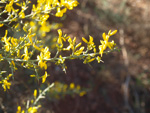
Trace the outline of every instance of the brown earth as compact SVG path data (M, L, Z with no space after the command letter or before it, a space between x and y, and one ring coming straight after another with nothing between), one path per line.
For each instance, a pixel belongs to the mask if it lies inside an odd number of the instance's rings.
M102 38L101 33L106 32L110 29L117 29L118 33L112 38L116 41L117 45L121 50L120 52L114 52L104 56L103 59L105 63L98 64L94 62L91 69L88 65L81 64L83 63L79 61L68 62L68 66L67 75L63 78L67 81L73 81L77 84L80 84L85 87L92 87L92 90L84 96L82 97L77 96L73 98L71 96L67 96L56 103L52 104L54 112L59 113L150 113L149 105L150 97L149 98L150 90L149 84L150 70L149 71L150 63L150 31L149 33L150 25L150 18L149 20L150 12L149 8L150 2L147 0L123 0L119 1L105 0L92 0L94 1L86 0L81 0L79 7L72 11L68 11L66 19L63 23L64 23L63 31L73 37L77 36L80 41L82 36L88 38L89 35L93 36L96 44L99 44L99 40Z
M104 63L97 64L96 62L91 63L91 67L82 63L82 61L76 60L71 61L67 61L66 65L68 66L67 73L68 74L64 74L60 69L56 71L56 67L52 65L49 67L48 72L52 75L48 78L51 82L54 81L62 81L69 84L69 83L74 82L75 84L79 84L83 87L91 89L87 94L82 97L75 95L76 96L66 95L65 97L58 100L51 101L47 100L42 101L43 106L39 112L42 113L150 113L150 89L149 85L150 69L150 51L149 53L150 45L150 31L149 33L150 25L150 10L149 8L150 4L150 0L119 0L121 1L113 0L80 0L80 5L72 11L68 11L66 16L64 20L58 21L64 24L62 29L64 33L66 33L72 37L76 36L78 41L83 37L88 38L89 35L93 36L96 44L98 45L101 38L102 40L102 33L107 32L111 29L113 30L117 29L118 33L112 37L114 39L121 51L120 52L116 51L103 56L102 61L103 59ZM8 113L13 113L17 106L24 102L29 99L35 86L30 86L33 81L28 81L28 76L21 76L21 79L16 77L16 82L12 83L16 86L12 88L8 93L3 93L0 88L2 101L7 108ZM16 72L16 75L20 76L21 74L27 75L32 72L24 71L25 73L20 72ZM56 18L51 19L54 21L60 20ZM30 82L30 85L25 84Z

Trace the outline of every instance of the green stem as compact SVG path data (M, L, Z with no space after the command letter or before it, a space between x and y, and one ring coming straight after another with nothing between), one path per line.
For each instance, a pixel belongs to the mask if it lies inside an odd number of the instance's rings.
M42 91L38 97L38 99L37 97L33 104L34 107L40 99L44 98L45 93L51 88L54 86L54 83L53 83L47 87L44 91Z
M67 59L77 58L75 59L82 58L84 56L92 56L93 54L98 55L100 55L98 51L97 53L91 53L83 54L78 56L74 55L63 57L61 58L64 59L66 60ZM11 61L24 62L36 62L40 61L37 59L31 60L27 60L27 61L22 59L18 59L8 58L5 57L2 59ZM59 60L60 58L57 58L53 57L55 58L46 59L44 60L43 58L43 61L51 61L51 62ZM103 53L105 54L115 51L120 50L116 48L113 48L115 49L108 51Z

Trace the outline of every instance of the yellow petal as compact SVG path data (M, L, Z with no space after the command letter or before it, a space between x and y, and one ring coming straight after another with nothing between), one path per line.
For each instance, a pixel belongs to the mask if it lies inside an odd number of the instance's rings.
M103 32L102 36L105 41L106 39L106 34L104 33Z
M74 37L73 42L74 44L76 41L76 37Z
M91 36L89 36L89 42L93 42L93 37Z
M91 58L93 59L88 60L88 62L91 62L95 60L95 58Z
M82 39L85 43L89 43L88 42L83 36Z
M75 84L73 83L70 84L70 89L74 89L75 88Z
M30 75L30 77L35 77L35 75Z
M0 28L1 27L5 24L0 24Z
M117 33L117 30L114 30L114 31L110 33L110 37L111 36Z
M63 36L62 35L62 31L63 30L59 29L58 30L59 37Z
M37 96L37 90L34 90L34 95L33 93L35 99Z
M109 30L108 34L110 37L111 30Z
M82 43L81 42L79 43L75 46L75 49L81 46Z

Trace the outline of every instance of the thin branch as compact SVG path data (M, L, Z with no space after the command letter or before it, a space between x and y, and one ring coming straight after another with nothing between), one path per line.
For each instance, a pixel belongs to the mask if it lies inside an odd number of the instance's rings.
M54 86L54 83L53 83L50 85L42 92L40 94L38 97L38 99L37 97L33 104L34 107L40 99L44 98L45 93L51 88Z
M62 58L66 60L67 59L68 59L77 58L75 59L82 58L84 56L93 56L93 54L96 55L100 55L98 51L97 53L91 53L83 54L78 56L74 55L62 57ZM16 59L3 57L2 60L16 61L19 62L36 62L40 61L36 59L32 60L26 60L20 59L14 58ZM54 58L56 57L48 59L43 59L43 61L51 61L51 62L59 60L61 58ZM114 51L118 51L120 49L115 48L114 49L103 53L106 54Z

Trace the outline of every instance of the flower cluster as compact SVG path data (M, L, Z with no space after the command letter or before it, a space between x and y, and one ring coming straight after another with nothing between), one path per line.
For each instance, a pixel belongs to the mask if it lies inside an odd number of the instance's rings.
M75 37L72 39L68 36L65 35L63 38L62 33L63 32L59 29L58 31L59 37L57 41L57 47L58 51L70 51L71 49L71 54L70 56L66 58L65 56L64 58L62 57L61 59L66 59L77 58L82 59L85 61L82 63L88 63L93 61L96 60L97 60L99 64L100 63L102 55L104 54L106 49L109 48L112 50L113 50L116 44L115 42L114 44L114 40L110 41L109 37L117 33L117 30L111 31L110 29L107 35L105 34L107 33L103 33L102 38L103 36L103 40L100 40L99 50L98 52L92 36L89 36L89 41L83 37L82 38L83 42L87 44L87 48L85 50L85 46L82 46L82 42L80 42L76 44L76 37ZM64 43L67 42L70 44L66 47L64 47Z
M39 106L35 106L28 108L27 112L30 113L37 113L39 108L41 107L40 104ZM21 106L18 106L17 111L16 113L25 113L25 110L21 110Z
M72 39L68 36L62 36L62 32L59 28L58 32L59 36L57 42L57 50L58 50L54 58L50 58L51 52L49 51L49 47L43 47L43 45L37 45L39 44L43 44L38 41L39 40L34 39L35 35L35 33L31 33L31 29L30 29L27 35L28 36L20 37L19 39L12 37L8 37L7 39L7 31L6 29L5 36L0 40L3 42L4 46L4 48L2 48L4 54L1 54L1 60L4 60L11 61L12 66L13 70L17 69L15 66L15 62L22 62L21 66L28 68L34 68L36 72L37 67L38 67L45 70L45 73L43 77L42 75L42 83L44 83L46 79L47 75L47 70L46 72L47 67L47 63L48 61L52 62L56 62L57 66L58 65L64 64L65 60L68 59L82 59L85 61L82 63L87 63L97 60L98 62L99 63L104 52L107 48L114 49L115 44L116 45L112 39L111 43L109 40L110 36L114 35L117 31L118 30L112 31L114 32L109 31L107 36L104 32L102 36L104 40L100 40L99 50L97 53L96 47L94 43L93 38L92 36L89 36L89 41L88 41L84 38L82 38L83 42L84 42L87 44L87 48L83 47L81 42L77 44L76 43L76 37L73 39ZM71 51L71 52L70 56L61 57L63 56L58 54L60 51ZM32 56L35 51L37 51L41 54L37 55L37 59L31 59ZM64 47L64 43L67 42L70 44L66 47ZM66 65L65 67L62 68L66 68ZM35 63L38 62L38 64ZM22 55L21 53L22 51Z
M10 89L11 84L12 83L8 82L9 78L13 75L11 74L10 74L6 77L1 81L0 80L0 84L2 84L2 86L4 89L4 91L7 91L5 90ZM0 75L2 75L4 73L1 71Z
M66 95L72 95L76 94L80 96L83 96L87 93L88 89L84 88L83 87L82 89L80 85L75 85L74 83L66 84L56 81L54 84L55 84L54 87L53 86L49 92L51 92L49 94L50 98L57 99L59 99L65 96Z

